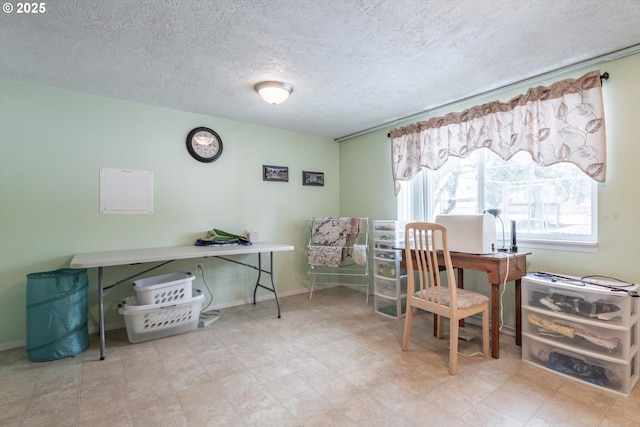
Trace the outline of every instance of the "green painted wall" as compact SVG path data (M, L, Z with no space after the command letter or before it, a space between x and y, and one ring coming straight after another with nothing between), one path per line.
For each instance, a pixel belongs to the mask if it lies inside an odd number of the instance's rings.
M24 345L26 273L66 267L74 253L118 249L188 244L212 227L240 233L253 229L265 240L294 244L296 251L276 255L276 273L282 293L304 292L307 281L304 247L306 243L306 217L335 215L366 216L372 219L394 219L397 211L391 178L389 127L338 144L329 139L172 110L0 79L0 349ZM640 127L636 126L640 113L639 54L603 64L601 68L612 76L604 85L608 146L607 183L598 186L599 246L597 254L534 249L527 270L544 270L576 274L605 274L639 282L640 266L636 259L640 252L640 167ZM150 170L154 172L155 210L153 215L99 215L99 167ZM255 275L254 271L207 258L205 279L214 292L214 303L225 305L249 300ZM205 166L189 158L183 140L190 129L198 126L212 127L224 138L224 154L219 161ZM441 108L411 122L496 99L506 100L526 90L529 84ZM126 284L106 298L107 326L123 322L116 309L121 297L132 293ZM262 182L261 164L289 166L290 183ZM325 187L302 187L301 170L325 171ZM505 326L514 326L513 286L509 286L503 298ZM90 323L96 329L96 272L90 271ZM467 287L488 293L489 288L482 274L466 272ZM116 280L136 270L132 267L106 269L106 280ZM193 261L176 263L158 271L193 271ZM568 73L566 77L576 77L593 68ZM565 76L539 81L546 85ZM201 277L193 285L203 288Z
M602 72L609 71L610 79L603 84L607 137L607 182L598 186L598 227L599 235L598 252L592 253L529 249L520 241L519 249L533 251L528 260L528 271L550 271L574 275L599 274L613 276L636 283L640 282L640 149L640 127L637 122L640 117L640 53L635 55L605 63L600 66ZM394 125L390 127L340 143L340 174L341 178L340 211L344 216L366 211L371 219L396 219L396 203L391 178L391 148L387 133ZM399 126L456 111L497 99L505 101L535 85L546 85L565 78L578 77L598 67L591 67L486 95L447 106L406 122L397 123ZM515 327L514 293L512 284L507 286L503 299L504 307L504 325ZM486 274L465 271L465 286L489 295L489 286L486 280Z
M277 254L274 260L279 289L283 294L304 291L307 278L304 250L306 217L339 214L339 145L331 139L73 92L4 79L0 79L0 349L23 345L26 334L25 290L27 273L67 268L74 253L161 246L188 245L213 227L236 233L258 231L262 240L296 245L296 251ZM150 215L99 215L99 171L101 167L154 171L154 213ZM250 299L256 271L217 260L205 259L205 278L214 293L214 304L229 305ZM199 163L190 157L185 147L186 133L198 126L210 127L219 133L225 146L222 158L211 164ZM105 299L107 327L123 322L116 308L122 297L133 293L130 285L125 283ZM289 183L263 182L262 164L289 166ZM97 310L96 269L90 269L90 328L95 331ZM302 186L301 170L324 171L325 187ZM106 279L112 282L138 270L133 267L105 269ZM174 271L194 271L194 260L173 263L152 274ZM203 289L202 279L198 277L193 286Z

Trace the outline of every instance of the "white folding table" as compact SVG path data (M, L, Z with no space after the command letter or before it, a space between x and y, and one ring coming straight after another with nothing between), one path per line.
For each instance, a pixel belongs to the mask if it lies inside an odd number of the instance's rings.
M288 251L294 250L293 245L263 242L256 242L249 246L241 245L199 246L182 246L124 250L75 254L70 264L71 268L98 268L99 331L100 335L101 360L105 359L104 297L117 286L174 261L188 259L214 257L258 270L258 276L253 294L253 303L256 304L256 293L259 286L274 293L277 306L278 319L281 317L280 304L274 279L273 266L273 252ZM103 267L140 264L157 262L157 264L140 272L117 281L111 285L105 286L103 278ZM226 257L246 254L258 254L258 265L249 264ZM269 269L262 268L261 253L269 253ZM262 273L268 274L270 278L270 288L260 283Z

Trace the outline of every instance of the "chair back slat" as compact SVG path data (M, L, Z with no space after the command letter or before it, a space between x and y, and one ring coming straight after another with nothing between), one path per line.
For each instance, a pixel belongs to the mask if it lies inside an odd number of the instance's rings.
M407 262L409 289L411 295L427 304L433 304L441 306L448 306L450 310L456 310L457 304L450 302L455 302L457 297L456 281L448 248L447 233L446 227L436 223L421 222L406 224L405 241L405 255ZM439 257L444 258L444 267L440 267ZM444 281L440 274L441 270L445 270Z

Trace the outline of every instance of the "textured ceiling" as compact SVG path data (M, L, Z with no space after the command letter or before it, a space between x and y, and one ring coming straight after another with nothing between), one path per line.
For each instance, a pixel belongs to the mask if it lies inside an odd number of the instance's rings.
M640 0L214 0L48 0L44 14L0 13L0 75L8 78L273 127L338 138L454 101L639 44L640 40ZM283 80L293 85L295 91L285 103L274 107L262 101L252 87L262 80Z

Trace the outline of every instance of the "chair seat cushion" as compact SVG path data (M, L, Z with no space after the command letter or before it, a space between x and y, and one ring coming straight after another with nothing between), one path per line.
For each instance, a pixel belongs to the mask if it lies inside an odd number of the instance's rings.
M462 289L457 289L458 309L466 309L476 305L487 303L490 299L486 296L473 291ZM450 306L450 296L448 287L442 287L442 304L446 306ZM424 291L419 291L415 293L415 297L420 297L425 298L419 294L426 292ZM431 289L429 289L429 297L433 294Z

